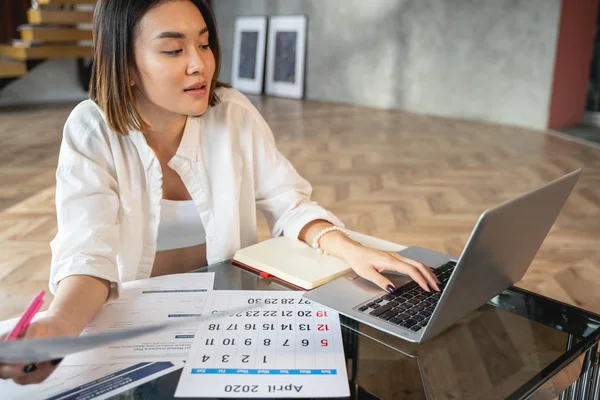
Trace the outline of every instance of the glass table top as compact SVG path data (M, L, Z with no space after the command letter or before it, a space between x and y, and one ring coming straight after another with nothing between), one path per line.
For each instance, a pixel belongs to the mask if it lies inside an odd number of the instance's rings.
M512 288L499 295L434 338L422 344L410 343L344 316L340 316L347 368L352 398L361 399L487 399L524 398L532 393L573 361L582 362L584 351L600 339L600 323L598 316L517 288ZM195 271L215 273L215 290L291 290L283 285L228 263L222 263ZM121 395L116 398L172 399L181 371L177 371Z

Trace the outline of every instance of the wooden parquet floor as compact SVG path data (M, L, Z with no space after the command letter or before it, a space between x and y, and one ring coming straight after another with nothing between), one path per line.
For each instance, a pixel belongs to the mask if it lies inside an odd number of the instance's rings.
M580 167L584 170L579 182L526 275L518 286L600 313L600 197L600 149L567 140L553 134L510 127L312 101L305 102L273 98L252 98L273 130L280 150L314 186L314 199L337 214L350 228L407 245L415 244L459 255L479 215L483 210ZM0 110L0 315L0 320L17 315L37 291L47 287L50 257L49 242L55 234L54 187L54 172L63 124L73 104L35 110ZM263 219L259 220L261 240L269 236Z
M3 210L53 185L58 151L60 144L62 128L67 117L74 104L43 107L17 108L0 108L0 184L3 188L0 192L0 210Z

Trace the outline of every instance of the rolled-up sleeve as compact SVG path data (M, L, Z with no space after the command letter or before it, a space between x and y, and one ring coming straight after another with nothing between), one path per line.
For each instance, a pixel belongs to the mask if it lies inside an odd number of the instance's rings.
M273 237L282 235L298 240L299 233L306 224L315 220L325 220L337 226L344 227L343 222L331 212L327 210L311 199L312 189L310 183L299 174L287 158L277 149L272 130L256 110L251 114L253 133L254 159L256 202L258 208L265 216Z
M120 285L117 262L119 239L118 213L119 207L119 198L117 192L117 183L110 171L110 149L101 136L75 122L67 121L61 147L56 175L56 188L57 234L50 243L52 254L50 280L49 284L51 292L55 294L60 281L72 275L87 275L110 281L110 288L109 300L118 297Z

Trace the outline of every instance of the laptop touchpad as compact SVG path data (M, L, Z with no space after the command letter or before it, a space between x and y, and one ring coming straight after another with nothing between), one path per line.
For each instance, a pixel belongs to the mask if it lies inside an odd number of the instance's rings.
M412 281L412 279L410 276L406 275L393 271L385 271L381 274L389 279L394 285L397 288Z
M366 280L359 277L356 273L353 272L346 275L344 278L354 282L352 283L364 290L376 292L381 289L371 282ZM389 271L385 271L381 274L387 278L393 283L395 287L399 287L405 284L410 282L412 280L409 276L395 272Z

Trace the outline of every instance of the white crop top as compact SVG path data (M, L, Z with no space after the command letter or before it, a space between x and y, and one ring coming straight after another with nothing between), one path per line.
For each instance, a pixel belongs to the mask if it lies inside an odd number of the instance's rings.
M205 231L199 214L193 200L181 201L177 201L162 199L160 218L158 229L157 246L156 251L168 250L194 246L205 243Z

